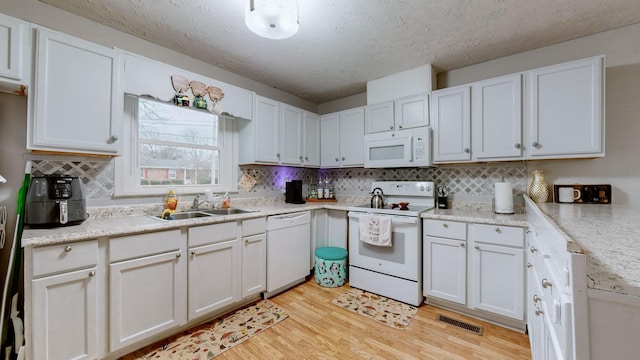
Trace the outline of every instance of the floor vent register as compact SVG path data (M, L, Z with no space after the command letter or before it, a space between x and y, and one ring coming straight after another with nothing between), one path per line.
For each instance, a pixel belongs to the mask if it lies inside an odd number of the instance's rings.
M445 316L441 314L438 314L436 320L458 327L471 332L480 336L482 336L483 332L483 327L474 325Z

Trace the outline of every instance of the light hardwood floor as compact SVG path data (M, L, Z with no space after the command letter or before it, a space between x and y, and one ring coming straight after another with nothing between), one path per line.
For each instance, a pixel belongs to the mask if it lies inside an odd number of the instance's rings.
M288 312L289 318L220 355L218 359L419 359L531 359L527 335L424 304L420 307L417 315L406 329L398 330L334 305L331 301L349 289L348 285L335 289L319 287L312 279L270 299L274 303ZM485 328L481 336L435 320L438 313Z

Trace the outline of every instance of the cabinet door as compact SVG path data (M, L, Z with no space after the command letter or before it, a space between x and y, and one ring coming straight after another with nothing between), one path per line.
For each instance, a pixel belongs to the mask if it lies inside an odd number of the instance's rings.
M466 241L440 238L429 236L425 236L425 241L423 263L423 267L424 295L428 297L432 296L465 305L466 303Z
M472 152L474 160L486 161L523 159L522 142L522 126L521 73L509 76L477 82L473 85L472 100Z
M320 165L320 132L321 134L320 125L320 118L318 115L308 112L304 112L304 140L303 144L304 152L304 166L319 167Z
M33 359L98 359L98 335L98 318L97 289L95 273L96 267L37 279L32 281L33 317Z
M253 121L254 125L255 147L255 160L264 163L272 163L276 164L280 162L280 106L278 102L260 96L256 96L255 115Z
M433 145L434 150L433 157L434 163L453 162L461 162L471 160L470 115L470 86L461 86L432 92L432 117L434 134Z
M301 165L304 161L302 146L303 110L285 104L281 104L281 155L280 160L282 164L293 165Z
M342 167L357 166L364 166L364 107L344 111L340 113L340 131L339 135L340 141L340 162Z
M266 289L266 233L243 237L242 260L242 297L243 299L260 293Z
M188 302L188 316L190 320L209 313L240 300L240 285L239 248L237 238L233 240L189 249L188 282L189 297Z
M28 34L29 24L24 21L0 14L0 77L24 83L28 80L27 76L29 70L27 66L29 57L28 48L29 41Z
M429 106L428 95L423 95L413 96L400 99L395 101L395 122L398 129L405 129L425 126L429 126Z
M366 106L366 133L370 134L395 130L394 116L394 102L392 101L370 105Z
M60 33L44 29L38 29L35 71L35 93L33 117L28 127L28 149L54 150L83 153L118 154L119 148L118 139L123 98L118 85L120 69L120 57L116 51Z
M473 280L472 287L472 299L471 304L473 308L487 311L519 320L523 320L524 292L524 285L523 252L522 248L515 248L503 246L490 245L482 243L474 243L474 247L471 251Z
M528 125L527 157L532 158L548 158L604 156L604 121L603 110L604 99L603 79L604 57L597 57L548 67L527 72L528 94Z
M183 258L183 250L166 253L110 264L110 350L114 351L128 345L132 344L169 329L182 325L186 322L187 272L186 262Z
M340 166L340 138L338 134L340 130L340 120L339 113L334 113L332 114L322 116L320 120L321 126L321 167L326 168L336 168Z

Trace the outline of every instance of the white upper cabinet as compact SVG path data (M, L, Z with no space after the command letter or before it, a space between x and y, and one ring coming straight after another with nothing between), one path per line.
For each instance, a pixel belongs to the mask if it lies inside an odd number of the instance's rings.
M301 165L304 159L303 150L303 140L302 136L303 128L303 110L284 104L281 104L281 155L280 160L282 164L291 165Z
M383 103L375 104L366 106L366 133L371 134L381 132L391 131L395 129L394 101L389 101Z
M604 56L590 58L556 65L530 71L527 74L527 118L528 124L526 150L528 158L567 158L604 156Z
M304 123L303 127L304 137L303 136L304 144L303 149L305 153L303 162L305 166L316 167L320 167L320 116L311 112L305 111L303 115Z
M340 144L340 154L341 166L345 167L350 166L364 166L364 117L365 119L364 107L360 107L353 109L347 110L340 112L340 126L339 130Z
M480 161L513 160L523 158L522 133L522 75L518 74L482 81L473 84L472 93L472 159Z
M396 126L399 130L424 126L429 126L429 106L428 95L422 93L421 95L411 96L400 99L394 101Z
M276 164L280 162L281 157L280 148L280 141L281 137L280 130L280 106L279 102L266 98L260 96L256 96L254 120L255 151L254 155L256 162L272 163Z
M366 106L366 133L369 134L406 129L429 125L428 107L428 95L422 94L420 95L407 97L400 99Z
M119 87L120 71L120 56L116 51L83 40L50 30L38 28L34 80L35 86L34 97L28 97L33 107L32 116L28 125L27 149L99 154L118 155L120 143L118 139L123 108L123 98Z
M29 23L15 18L0 14L0 82L11 84L28 84L30 71L29 69L30 59L30 42L28 33L29 29Z
M241 144L239 160L239 164L280 164L294 166L319 166L320 160L320 145L319 116L301 109L260 96L256 96L254 117L252 121L239 120L238 124Z
M124 52L123 59L123 92L135 95L149 95L164 101L171 101L176 93L172 85L171 76L176 75L182 76L188 79L202 82L206 85L220 88L225 96L215 105L208 95L204 97L212 111L217 104L216 109L220 113L251 120L253 111L254 93L250 91L228 84L163 63L134 54ZM193 99L190 89L185 93Z
M364 153L365 107L356 108L321 116L321 167L330 168L364 166Z
M471 160L471 139L470 86L464 85L432 92L432 114L434 135L433 144L433 159L434 163L449 162L463 162Z

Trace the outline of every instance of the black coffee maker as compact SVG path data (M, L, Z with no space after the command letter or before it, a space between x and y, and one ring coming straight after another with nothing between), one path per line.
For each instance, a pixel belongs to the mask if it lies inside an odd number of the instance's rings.
M303 197L302 180L294 180L285 183L285 203L302 204L306 203Z

